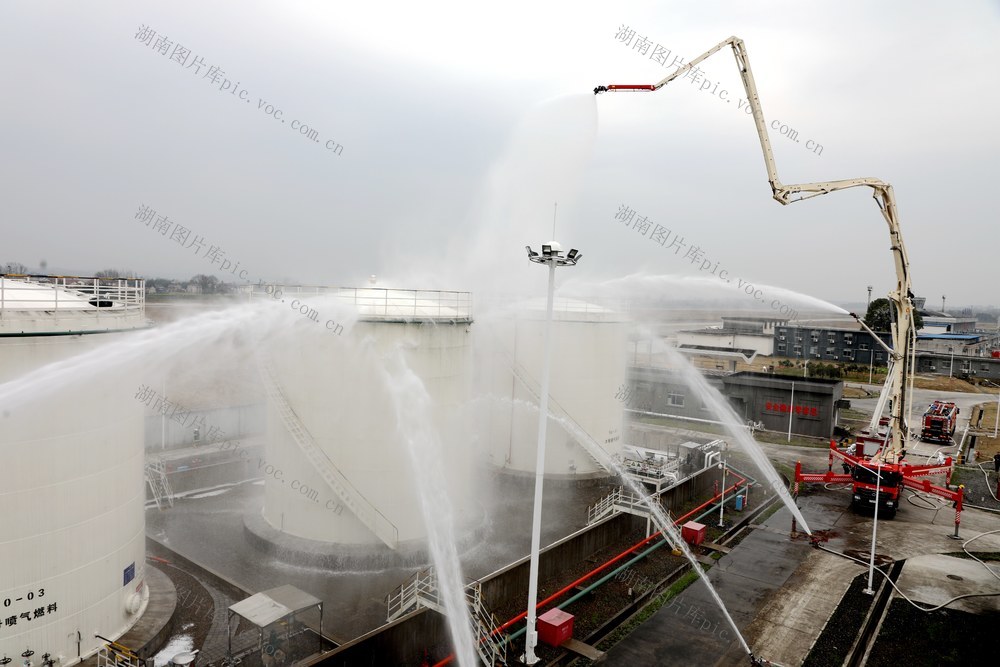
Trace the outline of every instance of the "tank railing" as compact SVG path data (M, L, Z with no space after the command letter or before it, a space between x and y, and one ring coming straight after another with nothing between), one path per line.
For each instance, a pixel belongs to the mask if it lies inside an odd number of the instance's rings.
M341 288L337 295L343 300L354 305L362 315L379 315L385 317L424 317L472 319L472 297L470 292L435 290L410 290L375 288Z
M575 297L569 296L555 296L553 302L553 313L558 314L570 315L575 314L587 315L616 322L621 320L625 309L619 300L600 297L586 296ZM488 307L492 311L504 309L509 310L520 318L525 312L523 307L526 300L525 295L512 295L502 294L476 298L482 308ZM545 303L544 299L539 298L532 300L539 305L539 313L544 313Z
M355 307L362 317L371 316L390 318L418 318L426 317L446 319L471 320L473 313L472 294L468 292L441 290L421 290L378 288L362 288L269 284L269 285L248 285L250 298L255 294L272 295L275 289L280 289L283 294L293 294L299 297L323 297L332 296Z
M121 311L142 313L145 305L145 280L140 278L110 278L16 274L0 274L0 317L4 311L72 310L121 313ZM39 285L53 288L39 291ZM71 294L81 298L68 298Z
M644 459L638 460L627 457L622 457L621 464L627 474L647 480L658 480L668 478L677 481L680 463L676 458L661 462L657 461L651 461Z

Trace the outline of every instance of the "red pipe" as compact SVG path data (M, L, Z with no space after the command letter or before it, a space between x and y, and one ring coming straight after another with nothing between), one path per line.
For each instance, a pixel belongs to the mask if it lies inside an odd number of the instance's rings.
M628 84L626 85L620 84L618 85L610 85L606 87L610 91L624 91L628 90L635 91L655 91L655 85L645 84Z
M659 531L642 540L613 558L589 572L536 605L536 611L551 602L557 599L576 587L625 557L629 555L661 535ZM735 473L729 473L740 479L721 494L716 494L709 500L680 517L673 522L675 526L708 505L713 503L724 493L733 491L746 482L745 478ZM498 634L512 625L526 618L528 611L524 611L493 630L491 634ZM450 664L454 659L453 653L437 663L432 667L443 667Z

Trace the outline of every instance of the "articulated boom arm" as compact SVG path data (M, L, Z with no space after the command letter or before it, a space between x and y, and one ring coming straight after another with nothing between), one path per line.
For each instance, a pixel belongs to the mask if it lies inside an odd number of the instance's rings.
M803 184L783 185L779 179L760 101L743 41L735 36L724 40L657 83L650 85L620 85L598 86L593 93L632 91L654 91L661 88L725 47L731 46L737 63L760 141L773 199L784 205L837 191L857 187L869 187L884 218L888 224L897 280L896 288L888 295L894 307L895 320L892 326L893 348L893 361L890 365L890 376L887 383L892 401L890 424L891 438L878 457L885 463L896 463L901 457L908 435L908 428L903 415L905 399L905 383L912 324L912 297L908 258L900 231L895 200L892 186L876 178L862 178Z

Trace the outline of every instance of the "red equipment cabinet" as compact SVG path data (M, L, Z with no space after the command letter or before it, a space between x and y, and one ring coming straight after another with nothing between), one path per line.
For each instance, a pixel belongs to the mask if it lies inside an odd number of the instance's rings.
M574 616L558 608L554 608L538 617L536 627L540 640L548 645L557 647L573 637Z
M706 526L697 522L689 521L682 526L682 539L693 546L698 546L704 541L706 532Z

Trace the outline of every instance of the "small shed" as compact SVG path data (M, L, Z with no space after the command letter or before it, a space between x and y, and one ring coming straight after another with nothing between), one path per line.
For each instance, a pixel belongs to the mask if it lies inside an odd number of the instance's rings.
M309 610L318 609L319 615L319 625L318 638L322 648L323 601L291 585L284 585L255 594L228 607L227 627L228 643L228 655L232 655L233 616L241 618L258 628L259 636L258 651L264 648L263 638L265 630L270 626L283 621L294 621L296 615ZM285 638L290 640L293 623L288 622Z

